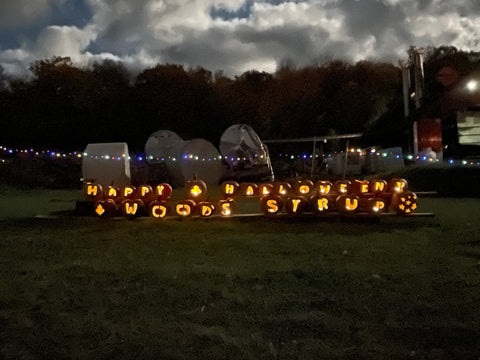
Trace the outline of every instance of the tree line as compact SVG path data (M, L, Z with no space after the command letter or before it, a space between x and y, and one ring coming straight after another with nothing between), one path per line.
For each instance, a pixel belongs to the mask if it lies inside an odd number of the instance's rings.
M337 61L298 69L285 65L272 74L258 71L249 71L232 78L200 68L187 69L176 64L160 64L134 75L121 63L109 61L94 64L90 69L74 66L68 57L52 57L31 64L32 79L11 79L0 91L1 132L0 141L7 145L31 147L46 147L68 150L83 149L87 143L126 141L133 150L141 151L150 133L160 129L168 129L176 132L185 139L204 138L217 145L223 131L232 124L243 123L252 126L263 139L284 138L363 132L378 137L406 135L409 120L403 118L402 80L400 67L389 63L363 61L353 64ZM431 48L426 60L427 98L435 98L442 91L434 81L434 73L446 58L454 59L468 71L480 64L474 53L465 53L451 47Z

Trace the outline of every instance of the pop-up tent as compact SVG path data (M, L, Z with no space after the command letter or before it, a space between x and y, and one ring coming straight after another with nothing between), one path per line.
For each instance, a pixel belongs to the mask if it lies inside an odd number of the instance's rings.
M220 139L220 150L223 157L230 167L234 175L238 177L259 176L268 176L273 177L273 173L267 148L262 142L256 132L250 126L243 124L237 124L231 126L225 130Z
M107 186L111 185L118 186L131 185L130 165L128 147L127 143L94 143L88 144L84 151L82 165L82 177L84 182L90 182Z

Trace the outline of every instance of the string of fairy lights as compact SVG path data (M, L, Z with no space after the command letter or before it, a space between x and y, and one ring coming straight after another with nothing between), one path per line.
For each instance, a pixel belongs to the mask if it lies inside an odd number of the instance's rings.
M32 148L23 148L3 146L0 145L0 163L5 163L10 159L25 157L36 157L49 159L53 160L58 159L81 159L85 158L115 161L120 161L126 159L141 162L145 160L168 161L179 161L183 160L198 161L220 161L223 159L227 161L232 161L263 160L266 156L255 154L251 157L211 156L202 156L194 154L184 154L178 158L174 156L146 156L143 154L118 155L104 154L92 154L77 151L71 152L66 152L51 150L36 150ZM403 156L403 160L407 160L422 163L430 163L439 162L439 159L423 155L418 155L409 154L405 156L374 149L369 151L371 156L377 156L383 158L400 160ZM278 159L283 160L296 160L323 159L333 158L338 155L344 155L344 151L330 153L314 154L305 152L297 153L278 153ZM447 163L453 166L480 166L480 161L468 159L448 159ZM362 149L356 149L352 148L347 150L350 156L366 156L366 151Z

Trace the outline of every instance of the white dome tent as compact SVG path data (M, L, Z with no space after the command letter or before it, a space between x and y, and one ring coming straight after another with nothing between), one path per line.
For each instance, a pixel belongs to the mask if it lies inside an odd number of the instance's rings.
M267 147L262 142L256 132L250 126L243 124L237 124L231 126L225 130L220 139L220 150L223 157L229 166L234 176L239 179L251 177L263 178L273 180L273 172Z
M185 141L178 135L174 132L169 130L160 130L151 134L145 145L145 155L146 161L150 166L150 173L154 173L153 168L163 166L168 176L169 183L173 186L183 186L187 180L191 179L195 175L208 184L218 184L222 175L222 170L221 157L217 149L209 142L203 139L197 139Z
M191 179L195 176L200 179L211 185L217 185L222 177L222 166L221 157L217 149L211 143L204 139L195 139L185 142L182 151L182 155L179 164L185 181Z
M178 160L180 159L184 142L180 136L174 132L169 130L158 130L150 135L145 145L145 159L147 164L151 165L149 178L158 176L162 177L162 173L166 171L171 184L176 186L183 185L184 181L184 177L178 164Z
M161 163L179 155L183 146L183 139L179 135L172 131L168 130L160 130L151 134L148 139L145 145L145 154L147 163L154 164Z

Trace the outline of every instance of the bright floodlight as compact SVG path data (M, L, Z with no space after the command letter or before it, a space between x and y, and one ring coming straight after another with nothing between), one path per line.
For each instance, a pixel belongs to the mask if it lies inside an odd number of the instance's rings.
M479 84L480 83L476 80L470 80L467 84L466 86L469 91L473 91L477 89Z

